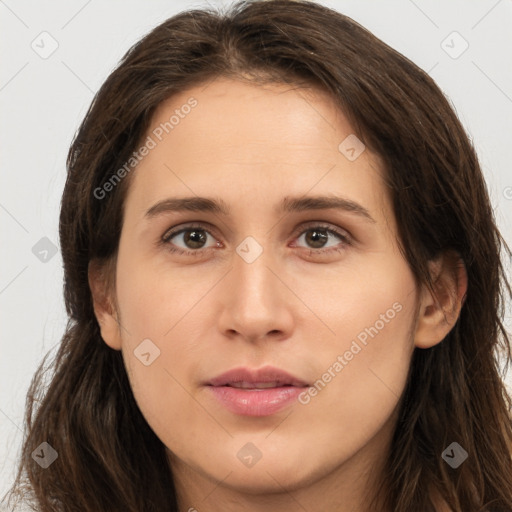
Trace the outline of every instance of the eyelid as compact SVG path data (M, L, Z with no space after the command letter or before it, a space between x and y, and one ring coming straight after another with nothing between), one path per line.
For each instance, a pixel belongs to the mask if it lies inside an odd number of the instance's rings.
M196 229L203 230L214 237L219 238L218 233L215 227L211 224L205 221L201 221L197 222L192 222L179 225L170 228L165 231L162 237L162 242L166 242L172 237L184 231Z
M167 247L171 252L176 252L185 255L197 255L202 254L216 247L199 248L194 250L172 247L170 239L186 231L196 229L204 231L215 238L221 238L216 235L216 228L211 224L205 221L187 223L170 228L166 231L158 243ZM355 241L350 232L343 228L325 221L313 221L302 222L293 233L294 240L302 235L309 230L315 228L322 229L333 235L339 237L344 245L352 245ZM331 251L341 250L337 247L321 248L311 248L299 246L303 249L308 250L319 255L328 253Z
M343 239L347 243L351 243L355 241L353 237L349 231L336 225L323 221L307 221L306 223L302 223L293 233L293 237L296 238L301 235L306 231L313 228L318 228L329 232ZM319 252L321 249L318 249Z

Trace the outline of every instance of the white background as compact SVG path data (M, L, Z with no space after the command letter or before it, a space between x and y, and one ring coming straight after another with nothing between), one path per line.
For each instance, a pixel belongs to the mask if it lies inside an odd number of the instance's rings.
M66 321L62 296L62 263L60 252L43 264L33 253L31 248L44 236L58 247L58 220L60 200L66 175L65 160L69 144L96 91L128 48L143 35L165 19L184 9L208 6L204 1L60 0L51 2L0 0L1 67L0 72L0 139L2 148L0 202L2 263L0 267L0 496L4 494L12 480L22 437L24 400L31 377L44 354L59 343ZM372 1L366 0L332 0L320 2L350 16L428 72L449 97L478 150L499 224L508 243L512 246L512 88L512 0L453 0L442 2L415 0ZM32 42L50 49L50 36L39 36L45 30L58 42L58 49L45 60L31 48ZM458 36L449 36L455 30L470 46L457 59L448 55L442 45L454 54L463 48L464 41ZM210 0L210 5L219 6L226 2ZM507 382L512 387L512 375L509 371ZM506 321L510 331L510 312Z

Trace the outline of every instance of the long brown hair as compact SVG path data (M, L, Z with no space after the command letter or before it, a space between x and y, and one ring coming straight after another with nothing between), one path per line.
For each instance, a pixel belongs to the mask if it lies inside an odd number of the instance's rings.
M50 366L43 361L31 384L27 400L26 431L17 478L10 495L12 503L20 499L33 503L38 511L131 512L178 510L165 448L147 424L135 402L120 353L104 344L94 313L87 275L90 260L105 261L105 280L112 284L123 217L124 201L134 170L100 200L95 193L123 166L143 138L156 107L173 94L220 76L264 82L286 82L299 86L312 85L330 94L350 121L358 137L383 159L398 226L400 247L418 281L435 290L428 271L428 261L449 248L460 253L468 273L468 290L458 321L446 338L432 349L415 349L386 468L372 510L388 509L397 512L428 512L436 510L429 491L435 491L455 512L512 511L512 401L505 388L499 368L512 362L510 341L502 323L506 295L512 294L500 258L500 251L510 252L497 228L476 152L445 96L426 73L348 17L308 0L240 1L224 12L207 9L185 11L163 22L129 50L96 95L72 143L67 160L68 175L61 203L60 236L65 276L64 296L69 320L58 354ZM456 470L448 466L440 455L453 441L461 445L470 457ZM50 468L42 469L30 455L45 440L59 455Z

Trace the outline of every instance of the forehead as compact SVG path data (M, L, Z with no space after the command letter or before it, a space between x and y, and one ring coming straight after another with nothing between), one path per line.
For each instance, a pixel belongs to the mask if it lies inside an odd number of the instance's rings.
M378 157L366 149L354 160L345 152L347 144L361 150L349 123L330 96L316 89L305 89L283 84L260 85L225 79L218 79L205 85L194 87L173 96L159 105L152 118L144 143L151 147L137 165L127 199L137 210L139 215L152 203L167 196L188 196L195 195L224 197L227 203L244 200L259 204L271 201L273 206L285 195L298 196L310 191L318 195L338 191L356 201L376 204L383 202L382 166Z
M202 86L198 86L177 94L165 101L156 109L151 125L154 130L171 120L169 114L176 112L180 119L173 119L175 124L170 131L175 139L188 137L193 130L196 141L202 145L197 149L215 147L216 152L230 154L235 147L238 153L245 147L250 152L253 148L262 144L282 153L292 151L306 154L312 145L328 148L336 144L337 130L352 132L347 120L328 95L316 89L306 89L284 84L270 84L262 85L221 78ZM187 114L183 112L190 110L185 105L192 103L194 99L197 104ZM316 132L316 136L312 140L312 132ZM261 160L266 155L258 155Z

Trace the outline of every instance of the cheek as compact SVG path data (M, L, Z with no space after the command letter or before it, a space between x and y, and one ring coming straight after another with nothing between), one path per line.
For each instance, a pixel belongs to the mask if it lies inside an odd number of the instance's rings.
M205 318L205 303L199 299L206 296L218 278L214 276L193 279L193 276L184 277L183 273L170 274L168 270L164 272L147 261L120 260L118 264L118 280L117 293L122 316L123 357L134 396L142 413L154 431L169 446L178 446L182 441L185 434L189 435L195 426L205 422L204 411L186 390L190 387L191 378L199 374L198 365L201 360L201 347L199 341L205 338L199 335L200 324L196 321L198 317ZM187 429L174 428L178 425L185 425ZM178 419L175 411L180 411Z
M131 345L147 338L154 340L156 344L163 343L168 344L167 339L172 336L175 327L197 307L201 297L205 296L214 283L214 278L202 273L200 279L189 269L171 269L164 257L145 257L143 253L130 257L119 260L117 278L118 282L117 291L124 328L123 336Z
M336 334L326 339L316 354L318 364L315 384L302 398L303 408L311 408L308 416L314 425L310 429L330 429L335 440L336 433L344 432L336 442L338 449L349 451L356 446L361 446L379 431L392 414L404 389L414 346L411 337L411 327L414 321L415 309L415 284L413 276L405 262L399 259L386 261L382 260L366 267L364 272L346 272L336 285L324 288L324 300L329 306L322 308L323 318Z

